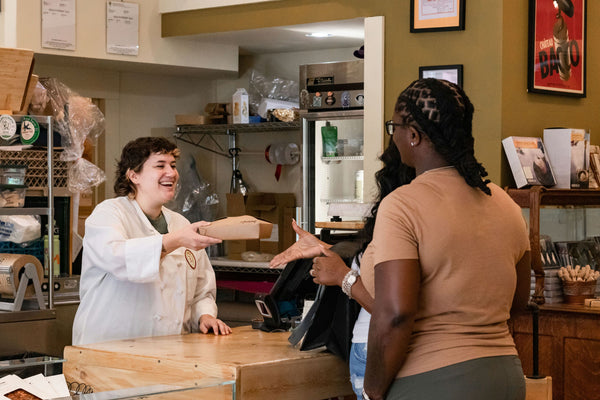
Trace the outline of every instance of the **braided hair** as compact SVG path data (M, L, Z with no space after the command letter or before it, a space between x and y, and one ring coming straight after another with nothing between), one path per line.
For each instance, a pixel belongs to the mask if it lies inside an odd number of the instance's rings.
M487 185L491 180L484 179L488 174L484 167L476 159L474 153L474 139L472 133L472 120L474 108L464 91L458 86L450 82L431 78L415 80L398 97L395 108L395 112L400 114L404 124L414 127L418 132L428 137L436 150L450 165L454 166L469 186L482 190L486 195L491 195L491 191Z
M416 175L415 169L404 164L401 159L400 154L393 140L390 140L389 145L378 159L383 162L383 166L375 175L378 192L376 200L370 211L370 215L366 217L364 227L360 233L361 246L356 254L363 253L368 245L372 240L377 213L381 202L385 197L397 188L412 181Z

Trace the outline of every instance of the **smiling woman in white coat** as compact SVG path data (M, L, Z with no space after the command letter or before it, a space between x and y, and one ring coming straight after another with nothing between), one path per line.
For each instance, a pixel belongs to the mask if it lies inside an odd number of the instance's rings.
M195 332L222 334L231 334L231 328L217 318L215 275L204 248L222 241L197 234L198 227L210 224L202 221L191 224L185 217L164 207L173 197L179 176L176 167L179 151L174 144L164 138L144 137L131 141L124 147L118 166L114 189L118 197L101 202L86 220L83 247L80 302L73 325L73 345L139 337L190 333Z

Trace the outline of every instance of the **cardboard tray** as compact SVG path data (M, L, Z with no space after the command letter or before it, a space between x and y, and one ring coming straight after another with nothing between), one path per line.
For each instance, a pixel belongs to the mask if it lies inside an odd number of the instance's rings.
M272 223L247 215L240 216L228 217L214 221L209 225L198 229L199 234L225 240L245 240L270 238L273 227Z

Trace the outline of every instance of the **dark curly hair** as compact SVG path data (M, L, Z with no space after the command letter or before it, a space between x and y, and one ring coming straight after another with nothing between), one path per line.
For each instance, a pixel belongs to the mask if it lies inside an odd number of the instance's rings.
M137 173L141 171L143 165L152 154L171 154L177 159L181 153L174 143L163 137L142 137L131 141L125 145L122 151L120 160L118 161L114 189L116 196L127 196L136 194L136 186L127 178L127 171L131 170Z
M382 162L383 166L375 175L378 192L375 202L370 211L370 215L366 217L364 227L360 232L361 246L358 251L359 254L365 251L373 236L375 222L379 206L384 197L385 197L397 188L401 186L409 183L415 178L416 174L415 169L406 165L402 162L400 154L393 140L390 140L389 145L379 158Z
M403 124L411 126L431 140L435 149L448 163L456 168L468 185L479 189L491 196L491 191L487 185L491 180L484 179L488 174L484 167L477 160L474 155L474 139L472 135L472 121L474 108L464 91L458 86L450 82L431 78L415 80L401 93L396 102L395 111L401 115Z

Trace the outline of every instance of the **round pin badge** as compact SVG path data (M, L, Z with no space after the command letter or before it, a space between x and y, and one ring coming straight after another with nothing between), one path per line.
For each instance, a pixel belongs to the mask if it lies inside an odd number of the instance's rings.
M40 132L40 128L38 122L33 118L29 116L23 116L21 124L21 144L33 144L39 137Z
M0 115L0 138L6 140L10 140L15 134L17 130L17 126L15 121L13 117L5 114L6 115Z
M187 249L186 249L184 253L185 258L187 263L191 269L196 269L196 259L194 254L191 250Z

